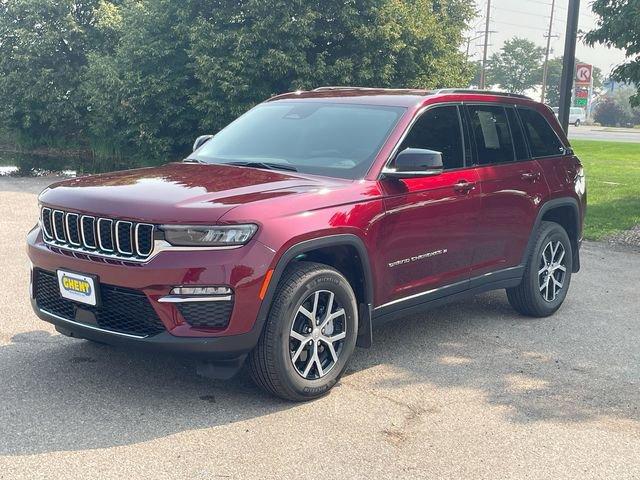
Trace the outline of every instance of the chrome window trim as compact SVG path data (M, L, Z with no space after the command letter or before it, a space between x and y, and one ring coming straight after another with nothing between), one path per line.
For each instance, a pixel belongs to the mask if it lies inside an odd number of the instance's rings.
M43 231L46 237L50 238L54 238L52 234L52 233L47 231L45 222L44 221L45 210L49 211L49 219L50 225L53 225L52 214L52 209L48 207L42 207L41 212L41 218Z
M70 231L70 217L75 216L77 220L76 221L76 226L79 230L80 227L78 220L79 220L79 216L77 213L67 212L65 215L65 221L67 240L68 243L73 246L82 246L81 240L81 236L79 231L78 232L80 240L80 243L74 243L71 238Z
M119 220L115 222L115 246L116 250L122 254L127 255L133 255L134 251L133 238L133 223L129 221ZM131 250L127 251L121 248L120 244L119 225L122 224L129 224L129 238L131 246Z
M82 215L80 218L80 228L82 244L83 247L90 250L97 250L96 229L96 218L92 216ZM84 223L85 219L89 219L93 221L93 225L92 230L94 234L94 245L90 246L86 240L84 230Z
M58 235L58 230L56 227L56 222L55 217L56 213L60 213L62 216L63 227L64 227L65 221L65 212L60 210L53 210L52 215L52 225L54 233L54 237L56 241L62 242L66 242L66 238L60 238L59 233Z
M98 218L97 221L96 232L97 230L97 239L100 250L107 252L115 252L115 242L113 236L113 220L108 218ZM102 244L100 228L100 222L109 222L110 226L111 236L111 241L114 248L110 249L104 247Z
M155 230L155 225L146 223L137 223L135 227L134 236L134 242L135 246L136 254L141 257L146 257L150 256L154 249L154 240L153 238ZM151 227L151 250L147 253L141 253L139 246L139 226L144 226Z

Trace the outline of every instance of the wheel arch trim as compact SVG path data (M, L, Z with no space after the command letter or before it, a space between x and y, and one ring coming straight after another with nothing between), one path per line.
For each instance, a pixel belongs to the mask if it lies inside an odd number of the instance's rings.
M525 265L534 245L534 233L538 228L545 214L557 208L564 207L570 207L574 213L575 225L574 225L577 237L576 239L576 245L571 245L574 249L573 254L573 270L575 274L580 268L579 250L578 250L582 229L581 230L580 210L578 201L572 197L561 197L548 200L540 207L537 216L530 233L529 238L522 260L521 265Z
M316 249L337 246L347 246L354 247L358 253L364 278L364 308L359 308L359 334L366 333L369 341L361 341L361 346L370 346L370 333L371 313L373 306L374 284L368 252L362 239L354 234L335 234L302 241L288 248L278 259L263 300L260 306L256 320L256 327L261 332L269 312L280 280L286 268L297 256Z

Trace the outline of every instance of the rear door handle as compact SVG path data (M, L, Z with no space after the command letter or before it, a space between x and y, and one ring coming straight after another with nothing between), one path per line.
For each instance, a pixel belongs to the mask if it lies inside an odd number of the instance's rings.
M541 175L540 172L536 172L529 171L521 173L521 179L524 180L534 182L540 179Z
M476 185L476 183L475 182L471 182L464 180L460 180L453 187L456 192L465 193L465 194L475 189Z

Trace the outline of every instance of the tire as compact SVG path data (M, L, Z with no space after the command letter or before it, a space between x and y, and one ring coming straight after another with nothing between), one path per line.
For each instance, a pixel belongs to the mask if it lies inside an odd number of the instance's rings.
M576 126L574 127L579 127L581 123L579 119L577 120L576 120L574 124Z
M572 247L568 235L562 226L554 222L542 221L535 234L534 245L528 257L522 282L516 287L506 289L509 302L516 311L524 315L535 317L545 317L551 315L559 309L566 297L570 284L572 269Z
M301 261L292 263L285 271L279 284L262 334L255 349L250 353L248 365L254 382L268 392L281 398L293 401L305 401L315 399L327 393L340 379L355 348L358 325L356 297L347 279L335 269L323 264ZM317 321L312 327L312 316ZM326 323L325 329L320 328Z

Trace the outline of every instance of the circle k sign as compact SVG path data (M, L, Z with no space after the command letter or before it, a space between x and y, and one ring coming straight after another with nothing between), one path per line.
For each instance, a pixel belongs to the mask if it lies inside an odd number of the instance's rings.
M581 84L590 84L592 76L592 65L586 64L576 64L576 83Z

